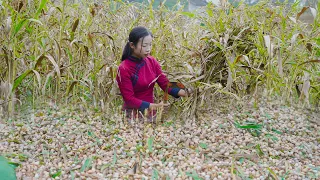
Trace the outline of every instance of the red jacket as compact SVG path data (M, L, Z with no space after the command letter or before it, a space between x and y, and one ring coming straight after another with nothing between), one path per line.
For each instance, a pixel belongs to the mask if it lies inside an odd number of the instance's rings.
M124 101L124 109L136 109L143 110L149 108L150 103L154 103L154 86L156 81L163 91L166 91L167 85L169 81L163 73L159 64L155 58L151 56L141 59L131 56L121 62L118 69L118 73L116 79L118 83L119 88ZM174 97L178 98L179 88L169 88L168 93Z

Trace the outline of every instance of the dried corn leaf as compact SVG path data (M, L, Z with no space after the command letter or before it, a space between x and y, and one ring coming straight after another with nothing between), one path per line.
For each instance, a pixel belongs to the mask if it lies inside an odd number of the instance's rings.
M273 50L274 46L271 42L271 36L267 35L268 36L264 36L265 45L267 49L269 57L272 58L273 56Z

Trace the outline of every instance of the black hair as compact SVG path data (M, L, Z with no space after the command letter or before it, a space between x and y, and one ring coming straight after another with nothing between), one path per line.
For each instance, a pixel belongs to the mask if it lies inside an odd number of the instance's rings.
M140 38L143 38L150 35L151 37L152 35L152 34L147 28L140 26L136 26L138 27L133 28L130 33L129 36L128 42L126 44L123 51L121 61L122 61L128 58L132 53L131 47L130 46L130 42L134 44L135 47L139 41Z

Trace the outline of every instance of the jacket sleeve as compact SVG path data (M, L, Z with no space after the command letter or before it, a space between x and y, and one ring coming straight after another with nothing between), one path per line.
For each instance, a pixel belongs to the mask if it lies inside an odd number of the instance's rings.
M162 71L160 64L154 59L153 60L153 61L155 69L156 74L158 78L157 81L158 84L163 91L167 91L167 85L169 82L168 78L166 76ZM179 98L178 93L180 89L181 88L169 88L168 90L168 94L169 94L174 97L177 98Z
M125 104L131 108L142 110L149 108L150 104L149 102L143 101L135 97L135 96L132 83L131 78L128 72L124 67L120 65L118 69L117 75L116 79L122 96L125 103Z

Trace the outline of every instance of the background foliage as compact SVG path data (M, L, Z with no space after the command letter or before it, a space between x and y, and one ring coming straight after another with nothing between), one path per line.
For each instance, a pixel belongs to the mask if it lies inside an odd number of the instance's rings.
M225 3L218 7L210 3L199 13L185 12L183 7L177 7L170 10L162 3L155 10L152 4L143 5L134 3L129 4L121 1L106 1L99 3L85 1L80 4L69 4L66 0L52 2L45 0L24 1L20 0L11 1L5 0L0 2L1 39L0 64L1 83L0 100L2 111L13 115L15 104L23 105L29 102L77 103L101 108L105 110L118 110L122 103L115 82L115 78L121 54L130 30L137 25L147 26L155 36L152 55L156 57L171 80L181 81L194 90L193 97L185 99L174 107L182 110L182 114L194 114L198 105L210 106L211 101L204 101L208 99L212 100L220 96L228 96L238 99L245 97L257 97L263 94L270 97L277 96L294 103L300 99L304 104L318 104L320 95L319 78L320 77L319 64L320 51L319 8L299 7L297 3L291 5L281 4L272 5L267 2L262 2L250 7L240 3L237 7ZM305 24L299 20L305 11L311 11L313 24ZM161 100L162 93L157 89L156 93L157 99Z

